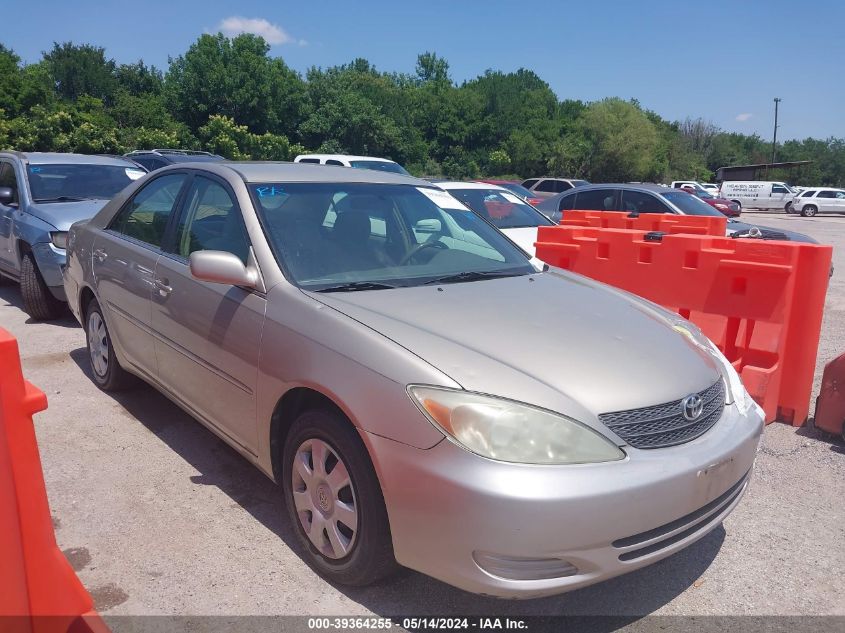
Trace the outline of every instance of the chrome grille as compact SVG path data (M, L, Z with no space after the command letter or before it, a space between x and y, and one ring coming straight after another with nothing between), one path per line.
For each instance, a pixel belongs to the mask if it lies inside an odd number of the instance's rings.
M625 411L607 413L599 415L599 420L630 445L636 448L648 449L671 446L690 441L701 435L714 425L722 415L725 403L725 389L723 381L719 380L709 388L697 394L703 399L703 410L699 417L691 422L683 416L682 399L658 405Z

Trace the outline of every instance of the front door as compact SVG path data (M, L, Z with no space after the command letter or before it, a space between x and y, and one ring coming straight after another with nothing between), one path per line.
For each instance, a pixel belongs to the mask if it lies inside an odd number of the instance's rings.
M151 329L151 310L150 303L154 282L154 274L156 263L160 256L160 248L181 190L187 179L187 174L176 173L156 178L140 189L115 217L93 246L93 272L97 282L98 294L113 338L122 350L127 361L148 376L157 376L156 360Z
M14 202L10 205L0 204L0 268L17 275L17 267L15 243L15 237L13 229L16 217L19 217L21 213L19 208L20 196L14 166L11 161L0 160L0 187L10 187L14 193Z
M226 251L235 254L246 264L250 256L250 245L238 205L225 183L201 176L195 176L185 196L172 243L168 244L156 267L152 307L152 318L160 383L213 426L253 454L257 452L256 399L257 370L266 302L263 294L241 287L199 281L191 276L188 261L191 252L202 250Z

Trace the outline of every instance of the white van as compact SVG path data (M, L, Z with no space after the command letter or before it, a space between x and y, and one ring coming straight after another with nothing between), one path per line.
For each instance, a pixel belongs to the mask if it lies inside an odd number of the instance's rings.
M745 208L763 209L788 211L797 192L784 182L770 181L727 181L722 183L720 191L721 197L734 202Z
M326 165L343 166L347 167L369 169L409 175L407 171L400 165L394 161L385 158L362 156L335 154L303 154L295 157L293 162L298 163L309 163Z

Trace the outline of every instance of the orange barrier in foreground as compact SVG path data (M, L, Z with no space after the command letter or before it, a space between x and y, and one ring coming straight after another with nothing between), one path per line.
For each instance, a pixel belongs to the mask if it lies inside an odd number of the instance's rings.
M630 213L624 212L581 210L569 210L564 212L560 224L564 226L573 226L637 230L649 232L659 231L671 234L691 234L721 236L726 236L727 217L665 214L641 214L637 217L630 217Z
M637 294L672 310L697 324L735 366L749 392L765 411L767 422L778 419L800 427L807 418L832 254L831 246L791 242L688 235L664 235L661 241L647 241L645 232L639 231L556 226L538 228L537 257L551 265L561 267Z
M0 561L0 628L11 633L39 633L80 632L108 633L108 628L93 609L92 600L56 544L32 419L33 414L47 408L46 395L23 379L16 340L5 330L0 329Z

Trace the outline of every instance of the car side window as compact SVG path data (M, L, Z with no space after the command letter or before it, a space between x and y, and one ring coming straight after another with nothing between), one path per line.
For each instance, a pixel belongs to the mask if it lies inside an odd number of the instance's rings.
M574 209L583 210L616 211L620 210L616 204L616 192L611 189L594 189L596 190L580 191L577 194Z
M558 193L559 191L556 187L556 182L550 179L546 179L539 182L539 183L535 188L536 191L552 193Z
M341 162L337 160L332 159L328 159L325 164L328 165L339 166L343 166L345 165Z
M160 247L171 215L175 206L181 189L187 177L185 174L169 174L153 180L136 193L133 197L111 222L108 228L118 233L141 241L155 247Z
M655 196L644 192L631 190L622 190L622 210L629 212L644 213L652 213L671 214L672 210Z
M248 257L249 243L239 207L225 187L216 181L196 175L186 197L183 211L180 216L176 236L176 254L188 258L192 252L203 250L225 251L234 254L246 265Z
M772 188L772 193L774 194L776 193L785 194L790 192L786 189L786 187L779 185L773 185Z
M837 192L831 191L820 191L817 196L819 198L836 198L837 196Z
M12 163L3 161L4 162L0 162L0 187L8 187L12 189L13 193L13 203L17 203L19 200L19 191L14 166Z
M568 195L562 197L559 202L559 211L574 210L575 206L576 195Z
M538 179L530 179L526 180L521 183L523 187L529 189L533 186L538 182Z
M319 164L319 159L307 158L305 158L298 161L296 161L300 163Z
M817 192L814 190L809 190L802 192L802 193L800 197L811 197Z

